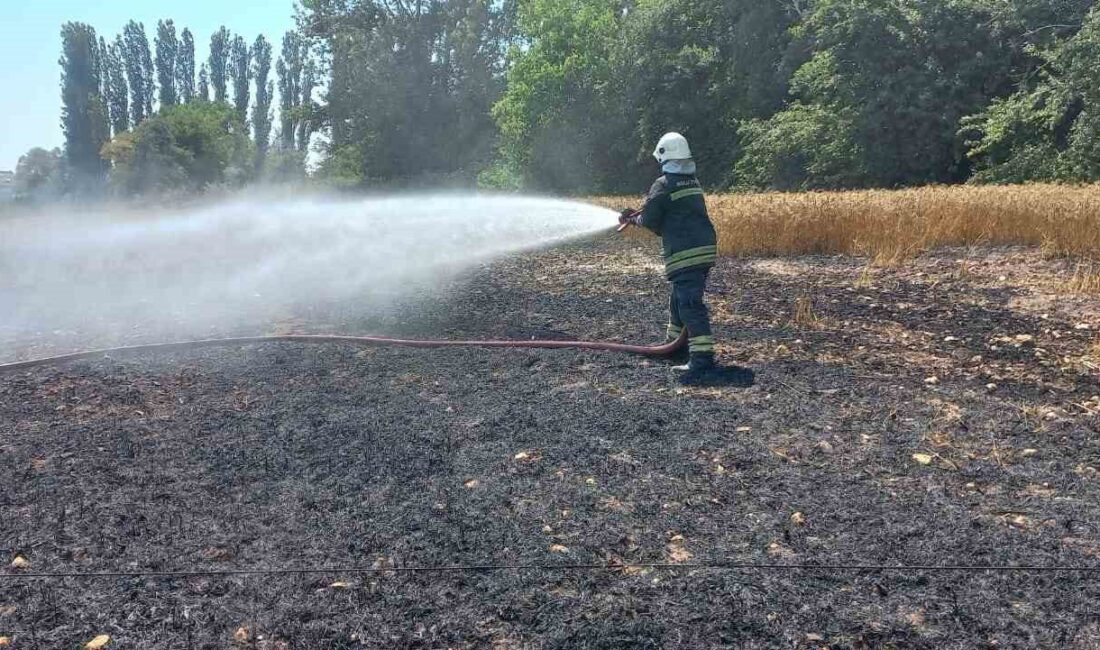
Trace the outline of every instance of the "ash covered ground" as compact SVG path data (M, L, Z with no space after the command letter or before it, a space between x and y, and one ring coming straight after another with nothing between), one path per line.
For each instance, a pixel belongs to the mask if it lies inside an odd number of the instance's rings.
M698 563L1100 565L1100 389L1095 360L1085 354L1100 324L1097 300L1057 294L1068 266L1025 250L939 251L899 268L867 271L854 259L723 260L713 276L711 299L722 359L755 367L760 381L753 389L681 389L665 362L587 352L365 349L341 346L266 345L101 360L0 376L0 555L27 559L30 571L68 572L475 564ZM628 568L620 570L32 580L0 582L0 631L18 648L73 648L103 633L119 648L1040 648L1100 648L1097 574L780 571ZM351 305L290 315L264 332L333 332L457 338L556 338L656 342L663 331L665 289L653 240L602 238L477 268L427 301L417 301L377 319Z

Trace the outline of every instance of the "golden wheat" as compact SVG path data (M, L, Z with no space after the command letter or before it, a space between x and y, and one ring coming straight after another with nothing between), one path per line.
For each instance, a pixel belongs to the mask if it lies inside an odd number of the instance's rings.
M875 266L896 265L924 251L941 246L1024 245L1040 247L1048 255L1100 261L1100 185L1082 186L1037 185L933 187L892 191L737 194L708 195L708 206L719 233L721 254L739 256L783 256L807 254L846 254L867 256ZM637 199L621 197L596 197L590 201L613 209L637 203Z
M1100 269L1091 262L1079 263L1076 267L1073 274L1061 287L1064 292L1072 294L1096 294L1100 293Z

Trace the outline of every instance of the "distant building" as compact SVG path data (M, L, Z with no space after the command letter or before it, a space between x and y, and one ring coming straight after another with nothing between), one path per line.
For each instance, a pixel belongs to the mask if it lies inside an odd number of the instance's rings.
M6 171L0 171L0 201L8 201L12 200L14 196L15 176L14 172Z

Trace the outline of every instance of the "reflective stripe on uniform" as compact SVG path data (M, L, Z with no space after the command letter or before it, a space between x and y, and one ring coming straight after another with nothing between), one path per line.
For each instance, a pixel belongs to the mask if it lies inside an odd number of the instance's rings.
M683 332L683 326L674 325L670 323L667 329L667 338L670 340L674 340L678 339Z
M704 191L700 188L690 188L670 193L670 197L673 202L690 196L703 195Z
M713 264L717 259L717 245L711 245L686 250L673 254L666 259L666 276L683 269L706 264Z
M666 265L666 275L670 276L674 273L678 271L696 266L707 265L712 265L716 262L717 258L716 254L712 253L692 258L673 264Z
M666 260L666 264L671 264L701 255L708 254L717 254L717 245L709 245L685 250L670 255Z
M689 338L689 348L691 353L709 353L715 351L715 338L711 335L701 336Z

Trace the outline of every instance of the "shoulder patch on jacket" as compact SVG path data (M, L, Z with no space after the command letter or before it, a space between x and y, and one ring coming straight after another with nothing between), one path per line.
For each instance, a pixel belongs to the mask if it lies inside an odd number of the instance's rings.
M656 196L660 194L668 192L668 179L664 176L656 178L649 191L649 196Z

